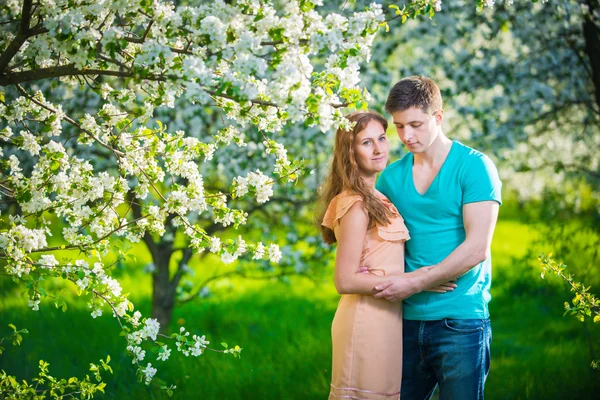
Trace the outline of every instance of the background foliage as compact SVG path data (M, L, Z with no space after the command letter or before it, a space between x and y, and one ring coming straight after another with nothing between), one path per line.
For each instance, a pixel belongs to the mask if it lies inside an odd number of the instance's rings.
M419 19L395 26L386 34L380 34L361 82L374 95L373 107L380 110L390 85L402 76L423 73L435 78L443 90L447 120L445 134L485 151L497 161L505 187L504 200L492 250L494 258L492 368L485 395L494 399L594 398L600 386L600 374L588 365L600 355L599 324L563 317L562 305L572 297L567 286L557 278L540 279L539 252L551 252L595 294L600 286L599 246L600 224L599 164L600 126L597 77L600 68L592 56L600 51L589 31L591 22L598 37L599 2L555 0L542 5L519 2L508 7L505 1L478 11L462 2L445 2L433 19ZM174 309L172 331L181 325L245 347L240 360L211 356L198 359L172 358L166 362L164 380L177 385L176 398L221 398L292 399L323 398L327 395L330 373L330 325L338 298L332 284L332 249L320 244L313 222L314 191L325 172L331 148L331 134L296 126L278 136L295 158L306 160L310 173L295 186L278 187L270 205L258 208L240 232L251 239L279 242L284 257L277 268L266 262L241 261L225 267L213 253L183 260L183 253L170 260L171 272L184 263L190 266L177 288L178 306ZM35 376L39 358L49 362L51 374L62 377L79 376L94 362L111 354L114 377L108 380L105 398L161 398L164 394L151 391L135 382L135 370L122 350L124 343L110 315L91 320L87 307L78 302L73 287L52 281L45 284L62 293L71 312L65 313L42 301L38 315L30 312L21 286L0 275L0 337L10 336L9 322L28 329L19 348L4 342L5 352L0 357L0 367L25 380ZM115 249L111 256L124 289L139 309L149 314L152 308L152 269L156 261L141 243L128 248L120 241L114 247L127 253L123 259ZM253 161L262 141L258 131L248 130L247 135L260 145L222 150L224 154L203 165L206 180L216 192ZM207 108L186 106L187 99L177 99L174 109L162 111L156 116L171 129L184 129L199 135L205 127L220 129L224 122ZM67 104L74 108L83 102L94 105L94 99L80 99L77 94ZM66 93L43 89L58 98ZM358 1L348 9L363 7L367 3ZM394 156L402 156L402 147L397 145ZM339 12L337 5L324 5Z

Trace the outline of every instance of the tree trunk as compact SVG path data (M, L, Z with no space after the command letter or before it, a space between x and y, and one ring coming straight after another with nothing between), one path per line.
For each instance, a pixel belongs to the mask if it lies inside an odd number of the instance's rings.
M158 245L155 252L152 253L154 264L156 269L153 275L152 317L157 319L160 324L160 329L161 333L167 332L172 318L172 313L175 303L175 295L177 283L170 281L169 265L171 257L173 253L172 246L168 243L166 244Z
M599 8L599 2L596 0L588 0L587 4L589 8L589 15L585 19L583 25L583 32L585 40L585 51L589 59L592 72L592 79L595 93L595 99L599 110L600 108L600 31L594 20L593 13Z

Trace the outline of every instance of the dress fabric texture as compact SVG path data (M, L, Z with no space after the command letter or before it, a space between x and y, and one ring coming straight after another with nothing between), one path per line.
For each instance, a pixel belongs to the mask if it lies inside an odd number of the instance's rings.
M402 302L393 303L383 299L376 299L369 295L346 294L341 297L332 325L332 379L329 399L350 399L387 400L399 398L402 373ZM405 222L392 203L383 194L377 194L394 215L387 226L376 225L368 230L363 245L360 267L367 267L370 274L382 276L389 275L396 275L404 273L404 242L410 238ZM329 205L324 217L322 225L334 230L345 213L357 202L362 203L362 196L345 191L334 198Z

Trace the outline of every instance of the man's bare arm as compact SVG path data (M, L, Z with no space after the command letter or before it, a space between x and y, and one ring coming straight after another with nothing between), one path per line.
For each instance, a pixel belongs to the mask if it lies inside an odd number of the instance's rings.
M463 219L466 235L465 240L451 253L443 261L422 273L414 276L410 279L402 281L390 281L377 285L375 289L381 291L373 296L387 299L391 301L398 301L411 295L432 288L459 277L484 260L489 256L489 251L498 215L499 204L494 201L484 201L482 202L470 203L463 205Z

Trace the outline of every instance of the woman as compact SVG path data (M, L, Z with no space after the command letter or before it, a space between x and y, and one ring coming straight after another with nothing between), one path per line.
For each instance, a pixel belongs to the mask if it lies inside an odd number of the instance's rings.
M374 286L389 280L391 274L401 280L404 269L404 242L410 238L408 230L397 210L389 200L375 189L376 175L386 167L389 155L389 147L386 136L387 122L381 115L370 111L359 111L346 116L355 125L349 130L339 129L336 134L331 171L321 190L321 199L328 207L320 218L324 242L337 244L335 271L335 283L337 291L342 295L332 326L333 360L330 398L371 399L398 399L402 374L402 313L401 304L373 298ZM453 283L432 289L438 293L453 289ZM418 273L426 272L421 268Z

